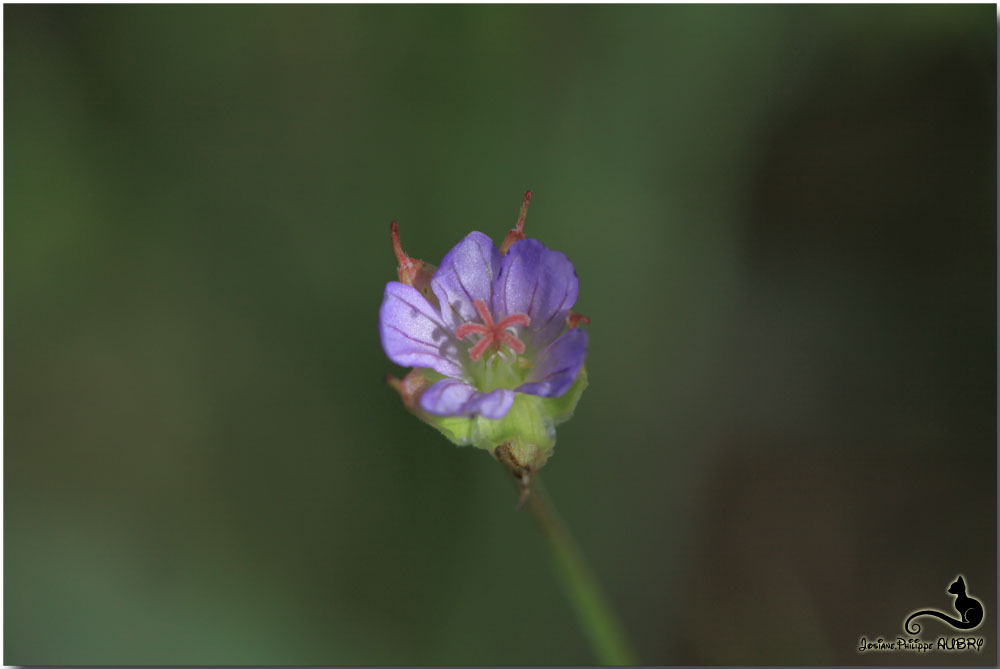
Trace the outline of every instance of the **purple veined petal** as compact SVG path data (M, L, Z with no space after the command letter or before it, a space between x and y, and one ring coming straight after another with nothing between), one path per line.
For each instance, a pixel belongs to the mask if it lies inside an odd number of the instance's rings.
M557 397L566 392L576 379L586 357L588 339L586 331L579 329L570 329L539 354L527 382L516 388L516 392L538 395L544 397Z
M402 366L430 368L448 377L464 377L464 369L458 356L458 346L448 327L442 322L439 314L416 289L398 282L388 282L379 314L379 330L383 348L390 360Z
M465 405L477 392L474 387L456 379L441 379L432 384L422 395L420 399L420 406L429 413L441 416L456 416L463 415L462 409Z
M487 306L491 306L494 282L499 272L501 256L490 238L479 232L472 232L447 253L431 280L431 286L441 305L442 320L453 330L463 323L482 321L473 305L476 299L482 298Z
M493 303L494 313L498 321L513 313L527 313L531 321L523 337L530 350L543 348L556 339L566 326L566 319L569 310L576 302L579 284L573 265L563 253L550 250L535 239L524 239L513 244L502 261L494 292Z
M481 393L469 384L453 379L442 379L430 386L421 397L419 406L429 413L441 416L465 416L477 414L490 419L499 419L506 415L513 403L516 395L512 390L498 389L488 393Z
M513 390L503 389L496 389L488 393L478 393L465 405L465 411L478 414L489 419L499 419L504 417L510 409L517 395Z

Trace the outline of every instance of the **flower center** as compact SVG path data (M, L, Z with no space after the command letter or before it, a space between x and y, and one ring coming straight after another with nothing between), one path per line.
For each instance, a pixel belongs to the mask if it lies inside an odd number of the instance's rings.
M495 324L483 298L477 298L474 302L474 306L484 323L467 323L456 328L455 335L459 340L473 334L481 335L481 339L469 351L470 358L474 361L480 360L485 351L493 344L499 349L501 342L506 344L517 354L523 353L526 345L512 333L506 329L516 325L526 326L530 324L530 319L528 315L523 313L513 313Z

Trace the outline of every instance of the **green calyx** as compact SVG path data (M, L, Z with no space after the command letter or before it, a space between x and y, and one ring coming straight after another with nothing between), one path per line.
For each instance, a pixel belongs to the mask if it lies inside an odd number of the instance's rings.
M517 393L512 407L502 419L493 420L481 417L443 417L431 415L414 406L414 413L422 420L437 429L454 444L461 446L469 445L486 450L509 466L517 474L519 469L526 473L536 472L547 460L555 446L556 436L555 427L571 417L587 384L587 372L584 366L571 387L560 397L545 398L534 395ZM429 384L442 377L431 370L422 370Z

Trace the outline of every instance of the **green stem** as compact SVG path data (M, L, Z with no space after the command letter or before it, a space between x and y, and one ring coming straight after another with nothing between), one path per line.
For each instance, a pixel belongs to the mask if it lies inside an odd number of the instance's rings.
M582 628L600 662L605 665L638 665L639 661L628 641L621 624L579 548L574 541L549 500L536 477L532 482L531 490L527 500L528 506L549 544L555 566L566 594Z

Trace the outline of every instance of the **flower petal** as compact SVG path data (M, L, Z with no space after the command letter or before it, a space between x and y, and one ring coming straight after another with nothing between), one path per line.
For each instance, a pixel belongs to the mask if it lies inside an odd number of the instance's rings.
M463 415L462 409L465 405L477 392L472 386L454 379L441 379L430 386L423 394L420 399L420 406L429 413L441 416L454 416Z
M546 346L559 336L565 327L569 310L576 302L579 284L573 265L563 253L546 248L543 244L533 239L524 239L513 244L502 262L494 294L493 308L498 321L513 313L527 313L531 321L524 335L525 344L536 350Z
M477 414L490 419L499 419L506 415L514 401L515 392L505 389L497 389L489 393L480 393L471 385L452 379L442 379L435 383L422 394L420 401L421 408L429 413L441 416L467 416Z
M441 316L451 330L466 322L479 322L480 318L473 304L479 298L491 305L494 281L499 272L501 256L490 238L479 232L472 232L447 253L431 280L431 287L441 303Z
M579 329L571 329L556 340L540 353L527 383L516 388L517 392L537 395L545 397L557 397L563 394L574 382L584 362L587 350L588 339L586 331Z
M458 357L458 344L436 311L416 289L398 282L388 282L379 314L379 329L383 348L390 360L402 366L430 368L448 377L464 377L464 369Z
M515 399L516 394L513 390L503 389L496 389L488 393L478 393L465 406L465 411L478 414L489 419L499 419L504 417L510 409Z

